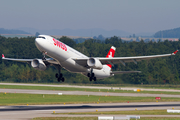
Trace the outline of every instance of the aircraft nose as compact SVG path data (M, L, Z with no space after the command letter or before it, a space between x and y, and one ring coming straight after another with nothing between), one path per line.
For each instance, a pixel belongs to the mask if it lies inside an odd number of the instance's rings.
M35 41L36 46L40 46L41 45L41 41L43 41L39 38L36 38Z
M41 51L42 51L43 41L41 38L36 38L35 40L35 44L37 48Z

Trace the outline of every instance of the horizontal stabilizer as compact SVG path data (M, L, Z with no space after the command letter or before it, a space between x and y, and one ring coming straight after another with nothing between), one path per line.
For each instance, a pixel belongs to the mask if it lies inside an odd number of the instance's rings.
M134 73L141 73L141 71L112 71L111 74L121 74Z

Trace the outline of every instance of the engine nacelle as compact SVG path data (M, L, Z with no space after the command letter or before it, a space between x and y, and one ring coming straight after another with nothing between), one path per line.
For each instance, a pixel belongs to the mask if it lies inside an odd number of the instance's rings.
M103 67L102 63L96 58L91 58L87 60L87 65L92 68L98 69L102 69Z
M31 62L31 66L36 69L39 70L44 71L46 68L46 66L44 62L40 59L35 59Z

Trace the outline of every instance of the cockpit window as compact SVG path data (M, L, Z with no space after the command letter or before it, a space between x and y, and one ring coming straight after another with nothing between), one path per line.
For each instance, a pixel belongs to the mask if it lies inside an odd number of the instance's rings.
M37 37L40 38L47 39L45 37L39 36Z

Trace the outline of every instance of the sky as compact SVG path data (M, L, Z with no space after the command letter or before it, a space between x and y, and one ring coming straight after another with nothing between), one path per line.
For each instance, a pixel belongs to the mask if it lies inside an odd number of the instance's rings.
M180 0L0 0L0 28L10 29L14 29L23 27L27 27L44 30L57 29L82 29L101 28L105 30L112 30L116 29L121 30L128 32L135 33L139 33L146 32L144 33L152 32L156 32L160 30L172 29L175 28L180 27Z

